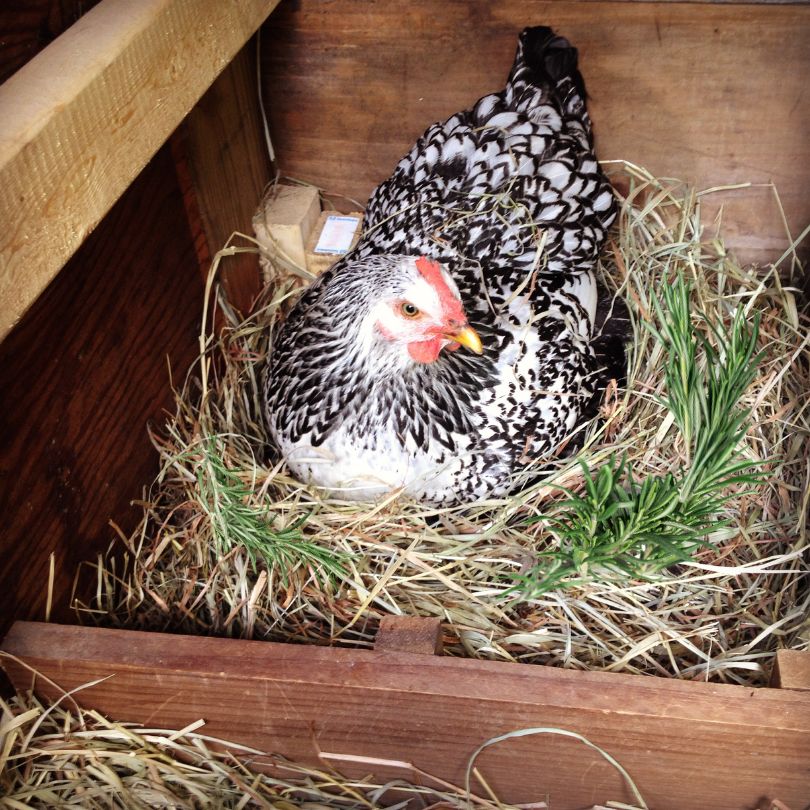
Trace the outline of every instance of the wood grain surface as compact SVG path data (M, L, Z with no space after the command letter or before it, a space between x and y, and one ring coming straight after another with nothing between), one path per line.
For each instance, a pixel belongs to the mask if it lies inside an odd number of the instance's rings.
M198 213L204 231L208 260L202 262L202 272L207 274L211 259L237 231L252 237L252 219L271 177L270 162L259 112L257 67L255 41L247 43L190 112L177 133L178 145L189 167L190 191L193 196L192 209ZM243 313L247 312L261 286L258 255L240 254L221 262L219 278L230 301ZM235 244L246 245L245 240L236 239Z
M804 807L810 783L810 695L803 692L721 685L391 652L376 652L36 624L17 623L1 646L67 690L108 675L113 677L77 695L79 702L116 718L164 728L180 728L201 718L207 722L203 732L320 765L327 761L360 776L376 769L367 762L350 766L345 757L373 757L410 764L460 785L469 757L478 745L493 736L528 727L555 727L582 734L624 764L650 807L695 810L749 808L766 798L779 798L790 806ZM506 741L485 751L476 764L504 801L529 802L550 797L556 810L631 798L617 772L594 751L574 740L549 734ZM19 689L32 686L32 673L9 658L2 662ZM388 764L384 776L414 777L407 767ZM53 699L58 693L40 678L36 690Z
M99 0L4 0L0 5L0 84L10 77L33 57L52 42L82 15L98 4Z
M0 338L5 335L106 213L279 0L143 0L135 4L127 0L104 0L0 86L0 267Z
M434 655L441 655L443 650L442 625L440 619L432 617L389 615L382 617L374 642L374 648L375 652L390 651L406 652L411 654Z
M589 93L600 160L623 159L645 166L657 176L681 178L701 188L747 182L777 185L794 237L810 222L810 138L810 97L805 84L810 71L810 5L786 5L546 1L540 0L399 0L383 3L301 1L282 4L263 27L264 79L279 166L283 172L365 202L374 185L384 179L428 125L466 107L483 94L501 89L512 61L518 32L526 25L549 24L576 44ZM708 223L721 202L728 240L743 260L776 260L788 242L772 189L763 187L714 195L703 202Z
M0 346L0 512L4 520L0 541L0 632L16 617L43 618L47 593L49 555L55 554L55 615L64 617L77 566L108 546L114 534L107 521L114 519L126 529L133 528L141 510L130 506L157 473L157 456L145 433L148 420L162 421L164 410L172 407L168 363L180 383L197 352L197 335L202 304L202 283L170 151L164 147Z
M810 692L810 651L804 651L783 649L777 651L776 661L771 682L772 686L785 689L801 690Z

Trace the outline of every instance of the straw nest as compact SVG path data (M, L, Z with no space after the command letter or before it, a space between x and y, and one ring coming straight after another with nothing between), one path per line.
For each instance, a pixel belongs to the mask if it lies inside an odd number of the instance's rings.
M325 644L371 646L380 617L390 613L441 617L448 654L550 665L758 685L765 684L776 648L810 646L810 601L807 523L810 468L810 353L806 314L792 284L799 265L791 249L775 267L743 268L726 252L719 236L706 236L699 214L704 195L625 163L612 167L628 192L620 196L621 214L599 271L606 286L628 303L633 323L626 386L609 388L599 418L587 426L579 456L560 459L545 480L506 500L439 510L392 497L376 505L330 501L289 477L282 465L266 461L267 437L260 416L260 377L275 325L301 286L300 270L278 253L263 251L278 275L244 321L220 298L227 323L216 338L204 325L200 360L177 395L177 412L150 436L161 457L161 472L143 500L143 521L131 536L120 535L109 555L93 564L97 587L91 603L79 605L83 618L114 626ZM625 458L636 481L680 473L688 466L687 449L666 403L664 352L655 330L662 330L661 292L679 274L687 280L695 326L707 340L696 345L696 366L705 368L712 324L729 324L737 313L761 315L756 346L762 353L739 405L749 411L737 456L762 474L756 482L725 493L720 518L691 559L659 571L640 569L637 577L607 566L517 599L512 585L559 541L546 517L584 486L584 466L595 474L612 459ZM215 287L212 273L203 324L209 324Z

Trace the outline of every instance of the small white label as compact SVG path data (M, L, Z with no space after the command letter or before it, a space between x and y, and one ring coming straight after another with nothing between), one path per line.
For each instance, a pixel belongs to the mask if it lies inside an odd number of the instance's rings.
M359 221L358 217L347 216L329 215L326 220L314 251L319 254L346 254L351 246Z

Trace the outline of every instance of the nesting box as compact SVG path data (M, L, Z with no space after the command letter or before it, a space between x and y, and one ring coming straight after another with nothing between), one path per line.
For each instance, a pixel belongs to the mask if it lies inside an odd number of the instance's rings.
M154 476L156 463L144 431L171 404L171 380L181 378L197 353L204 280L214 254L234 231L246 232L272 173L257 98L255 30L261 25L261 87L279 170L342 195L345 213L370 194L423 129L500 85L512 59L516 33L527 24L549 24L578 45L601 156L618 155L700 186L724 185L728 243L744 261L773 261L789 248L784 221L800 227L810 221L807 76L810 11L806 6L768 3L426 1L373 3L273 0L128 2L104 0L71 26L70 3L36 4L13 21L33 50L47 25L67 30L26 65L26 48L9 50L0 95L0 392L2 451L0 606L5 649L67 689L109 674L116 676L83 693L84 703L122 719L183 727L204 717L208 733L301 759L399 778L409 763L459 784L470 753L481 740L524 726L560 726L579 732L627 763L647 800L655 808L744 808L770 796L802 808L810 795L810 672L806 654L785 655L772 689L758 689L444 658L435 654L431 631L392 627L373 651L317 648L75 627L68 604L77 564L107 547L110 520L129 528L138 518L132 502ZM565 741L524 739L484 755L499 796L516 802L551 793L556 807L579 807L623 795L621 779L593 753ZM240 256L223 280L233 303L246 310L261 284L255 256ZM4 663L16 686L25 686L30 676L18 663ZM760 200L735 195L735 183L758 183Z

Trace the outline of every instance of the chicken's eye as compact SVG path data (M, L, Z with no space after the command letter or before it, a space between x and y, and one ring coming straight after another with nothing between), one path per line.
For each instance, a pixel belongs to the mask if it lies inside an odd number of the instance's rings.
M408 318L412 319L417 317L421 314L419 309L416 306L409 302L403 302L400 306L400 310L401 314Z

